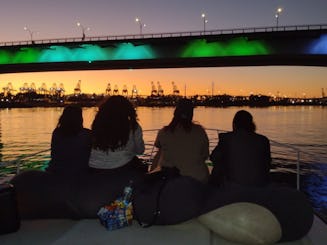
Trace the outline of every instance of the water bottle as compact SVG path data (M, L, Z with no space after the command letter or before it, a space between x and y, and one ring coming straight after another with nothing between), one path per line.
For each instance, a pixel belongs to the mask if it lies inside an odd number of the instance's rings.
M129 184L129 185L124 188L123 195L123 200L125 204L129 203L131 199L133 188L132 190L132 186L133 182L131 180Z

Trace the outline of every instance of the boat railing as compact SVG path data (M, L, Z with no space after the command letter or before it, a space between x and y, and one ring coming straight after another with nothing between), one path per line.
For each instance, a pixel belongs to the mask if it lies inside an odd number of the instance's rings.
M300 168L300 155L301 151L300 149L289 144L277 142L278 141L272 140L270 139L271 148L272 147L278 148L277 147L287 148L293 152L294 155L295 153L296 169L296 187L299 191L300 189L300 177L301 173ZM283 154L281 152L273 151L272 150L272 155L275 154L275 155L279 154ZM284 154L285 156L285 153ZM288 156L289 158L289 155Z
M301 161L300 159L302 151L298 148L292 145L275 141L270 139L272 159L273 159L273 166L277 166L279 161L290 161L291 168L295 168L296 178L296 188L300 189ZM9 161L0 162L0 180L8 178L21 172L22 168L27 169L29 168L25 166L26 161L31 161L38 156L47 155L47 160L42 163L34 168L42 168L50 158L50 149L49 148L42 150L28 154L24 154L20 156L13 160ZM145 153L139 156L146 165L151 165L157 151L157 149L154 145L155 137L152 135L156 135L159 129L148 129L143 131L143 136L145 143ZM219 139L218 138L219 133L227 132L227 130L207 128L204 130L206 130L209 140L209 151L211 152L218 143ZM10 170L15 169L7 174L1 173L1 168L3 171L3 168L10 168ZM207 163L209 166L213 166L211 162L208 158ZM293 154L291 161L290 159L292 154Z
M271 151L273 162L273 166L282 159L285 161L289 160L292 156L291 164L295 163L296 183L296 187L299 191L300 189L301 162L300 156L301 158L301 150L297 147L290 144L282 143L270 139ZM209 151L211 152L218 143L219 139L218 138L219 133L228 132L228 130L208 128L205 128L209 139ZM145 163L151 165L153 159L157 151L156 146L155 148L154 144L153 138L151 142L146 140L146 147L145 154L140 156ZM151 129L149 130L143 130L145 138L147 133L152 134L160 129ZM209 159L206 161L209 166L212 166L212 163Z

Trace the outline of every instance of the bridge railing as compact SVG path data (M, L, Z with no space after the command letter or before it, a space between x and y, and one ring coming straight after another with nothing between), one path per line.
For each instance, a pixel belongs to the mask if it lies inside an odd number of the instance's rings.
M244 28L222 29L193 31L175 32L153 33L118 35L97 36L91 37L85 37L84 39L81 37L57 38L58 39L46 39L32 40L18 41L0 42L0 46L19 46L41 44L71 43L76 42L82 42L105 41L113 41L139 39L168 38L179 37L188 37L206 35L206 36L215 35L238 34L269 32L299 31L314 30L327 30L327 24L316 24L314 25L296 25L286 26L254 27Z

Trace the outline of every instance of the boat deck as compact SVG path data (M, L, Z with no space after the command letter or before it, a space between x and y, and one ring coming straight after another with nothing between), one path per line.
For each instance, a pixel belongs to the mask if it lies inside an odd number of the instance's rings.
M87 219L75 221L73 220L22 220L21 227L17 232L0 236L0 244L4 245L31 244L35 245L42 244L60 245L69 244L77 244L81 245L85 244L112 244L119 245L140 244L144 245L151 244L167 244L208 245L235 245L237 244L222 239L199 223L196 219L191 220L182 224L165 226L153 226L149 228L142 228L135 221L132 226L113 231L108 231L95 219ZM327 245L327 226L317 217L315 217L314 224L309 234L300 240L291 242L279 243L281 245Z

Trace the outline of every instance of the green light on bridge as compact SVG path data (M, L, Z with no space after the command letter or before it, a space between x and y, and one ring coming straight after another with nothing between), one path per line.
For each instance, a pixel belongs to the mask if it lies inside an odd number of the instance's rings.
M4 50L0 50L0 64L9 64L9 63L11 59L11 55L8 51Z
M123 44L119 44L113 56L113 60L126 60L151 59L156 58L153 51L149 45L145 45L135 46L131 43L121 43Z
M235 38L228 41L221 41L209 42L204 39L200 39L192 41L184 50L180 56L184 58L199 57L206 57L229 56L238 56L261 55L266 55L270 53L268 47L262 41L254 40L250 41L243 37Z
M25 47L27 48L22 48L14 54L12 61L12 63L31 63L35 62L38 58L40 54L40 50L36 49L37 48L33 48Z
M86 62L109 60L128 60L151 59L156 58L152 49L149 45L143 45L135 46L131 43L121 43L114 46L106 47L102 47L98 45L84 44L74 47L69 47L58 45L53 45L49 47L41 49L42 48L36 48L28 47L13 51L5 50L0 50L0 64L12 64L35 63L60 62L71 62L88 61Z

